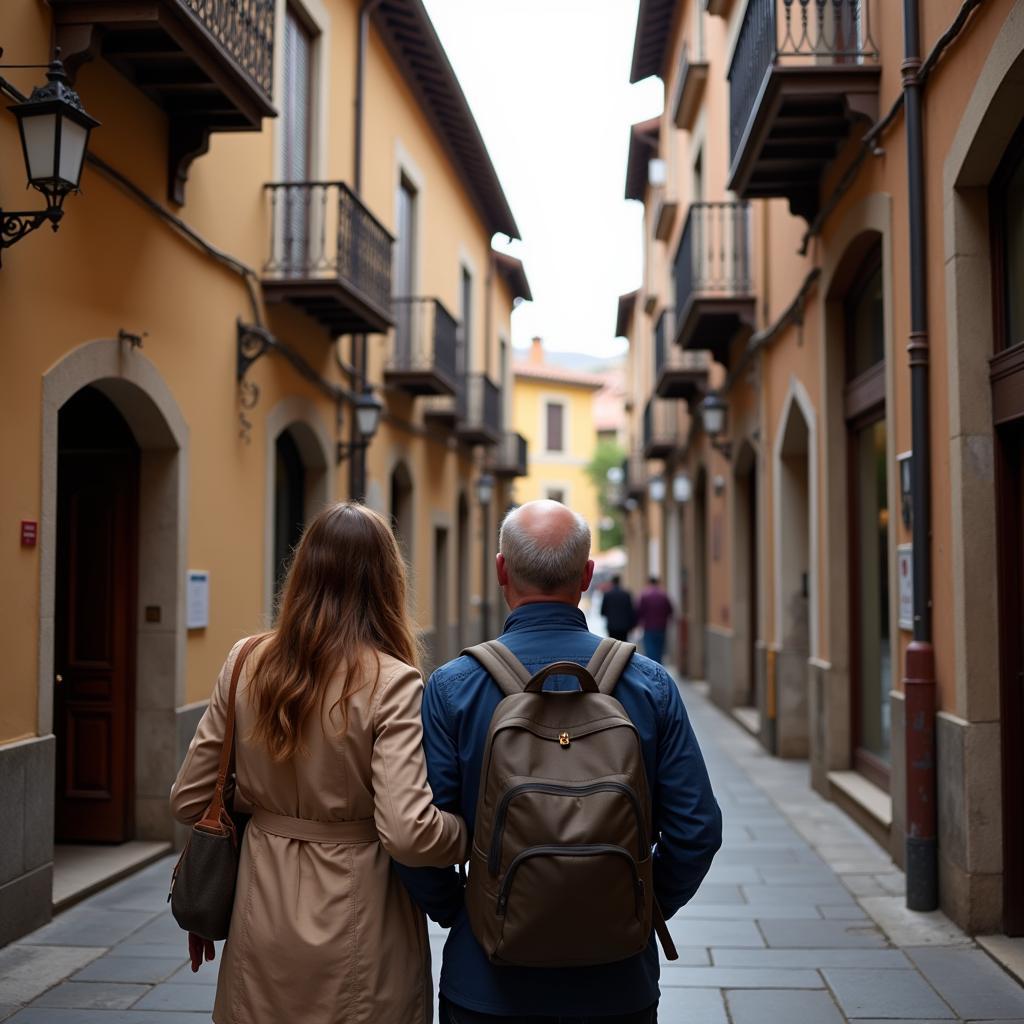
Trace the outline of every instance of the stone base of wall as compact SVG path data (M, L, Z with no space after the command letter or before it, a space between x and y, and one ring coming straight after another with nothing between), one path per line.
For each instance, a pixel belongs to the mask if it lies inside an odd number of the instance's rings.
M830 771L848 769L850 765L850 705L849 682L847 674L822 661L812 660L808 662L808 712L809 724L808 737L812 787L823 796L829 799L830 787L827 776Z
M892 819L888 840L888 850L894 861L902 869L905 863L906 811L905 728L905 699L902 693L892 691L890 695L891 721L891 755L890 794L892 802Z
M713 627L707 627L705 631L706 674L712 700L724 710L729 711L736 705L735 684L733 669L733 635Z
M969 722L947 713L939 713L936 718L936 740L940 866L940 898L942 910L970 934L1001 930L1003 865L1002 861L1001 734L999 722Z
M208 701L201 701L177 709L175 713L175 774L183 762L200 720L206 709ZM168 785L168 793L164 798L163 809L164 829L172 829L175 848L181 849L188 837L189 828L173 821L170 814L167 797L169 793L170 785Z
M806 759L809 754L810 744L808 655L805 650L782 648L776 652L776 716L774 753L783 758Z
M50 735L0 746L0 877L0 946L5 944L46 923L52 914L55 737Z

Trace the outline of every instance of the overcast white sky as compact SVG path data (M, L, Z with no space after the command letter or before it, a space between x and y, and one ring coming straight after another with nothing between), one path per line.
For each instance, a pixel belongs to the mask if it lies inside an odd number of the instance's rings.
M424 0L469 101L524 239L504 249L524 260L534 299L513 313L513 344L523 346L538 333L551 349L581 351L605 357L622 351L624 344L613 339L617 296L638 286L641 274L641 206L623 199L629 124L657 115L662 106L662 86L656 78L631 87L628 82L638 0Z

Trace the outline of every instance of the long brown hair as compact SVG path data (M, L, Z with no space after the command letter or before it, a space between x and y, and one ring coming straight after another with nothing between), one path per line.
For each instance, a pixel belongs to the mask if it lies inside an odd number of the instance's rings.
M406 571L400 549L386 520L372 509L346 501L325 508L308 525L294 555L281 599L277 627L266 643L250 684L250 699L257 715L252 737L266 746L274 760L289 760L301 747L301 730L308 716L322 707L331 678L341 669L345 679L338 705L346 721L346 701L361 688L378 682L380 663L381 652L418 667L417 645L406 607ZM378 665L375 676L367 667L374 654Z

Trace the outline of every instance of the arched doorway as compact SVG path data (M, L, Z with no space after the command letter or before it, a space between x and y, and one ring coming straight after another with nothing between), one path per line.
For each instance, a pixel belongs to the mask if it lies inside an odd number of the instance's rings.
M134 836L137 587L139 515L140 451L133 432L113 402L95 387L87 386L75 394L58 412L58 443L53 721L56 749L54 836L57 842L124 842Z
M755 714L747 715L743 721L751 727L757 724L756 714L764 714L759 697L758 676L759 603L758 482L757 453L750 441L743 441L736 454L733 465L733 559L732 564L733 588L733 687L730 706L754 710Z
M309 423L298 419L289 423L275 435L273 446L272 500L272 547L271 558L273 611L276 607L290 564L292 554L300 539L307 523L328 502L328 481L327 460L322 441Z
M778 561L775 575L776 627L776 679L777 695L773 751L783 757L807 757L809 742L809 711L808 660L811 648L811 627L810 623L812 584L811 531L811 435L806 415L799 402L794 399L789 402L778 434L776 452L777 501L776 516L776 549Z
M77 347L43 376L40 545L39 733L64 734L53 760L63 766L52 786L54 812L40 815L35 843L49 844L53 835L93 841L172 840L175 828L167 809L167 793L184 752L180 738L191 734L194 722L185 706L183 589L186 567L186 534L188 427L168 387L148 357L115 341L100 340ZM109 617L108 591L103 584L104 562L116 615L106 639L106 680L95 633L86 638L91 648L82 646L82 629ZM91 789L96 807L109 800L116 809L96 821L97 833L67 809ZM104 497L82 486L82 464L89 459L112 492ZM82 766L78 740L112 753L109 767L97 762ZM98 533L101 546L90 551L70 551L73 544ZM74 586L85 569L91 577L85 594ZM96 701L96 715L83 714L85 700ZM120 832L107 831L111 818L119 824ZM134 749L147 751L144 758L134 756ZM96 521L106 522L106 537Z

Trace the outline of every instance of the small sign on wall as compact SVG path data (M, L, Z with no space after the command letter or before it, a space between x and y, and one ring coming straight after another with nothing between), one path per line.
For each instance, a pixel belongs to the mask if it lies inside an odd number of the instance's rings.
M209 621L209 573L204 571L189 570L187 574L186 617L187 629L202 629L207 628Z
M897 548L898 604L898 623L900 628L907 631L912 631L914 614L913 597L913 567L912 544L900 544Z

